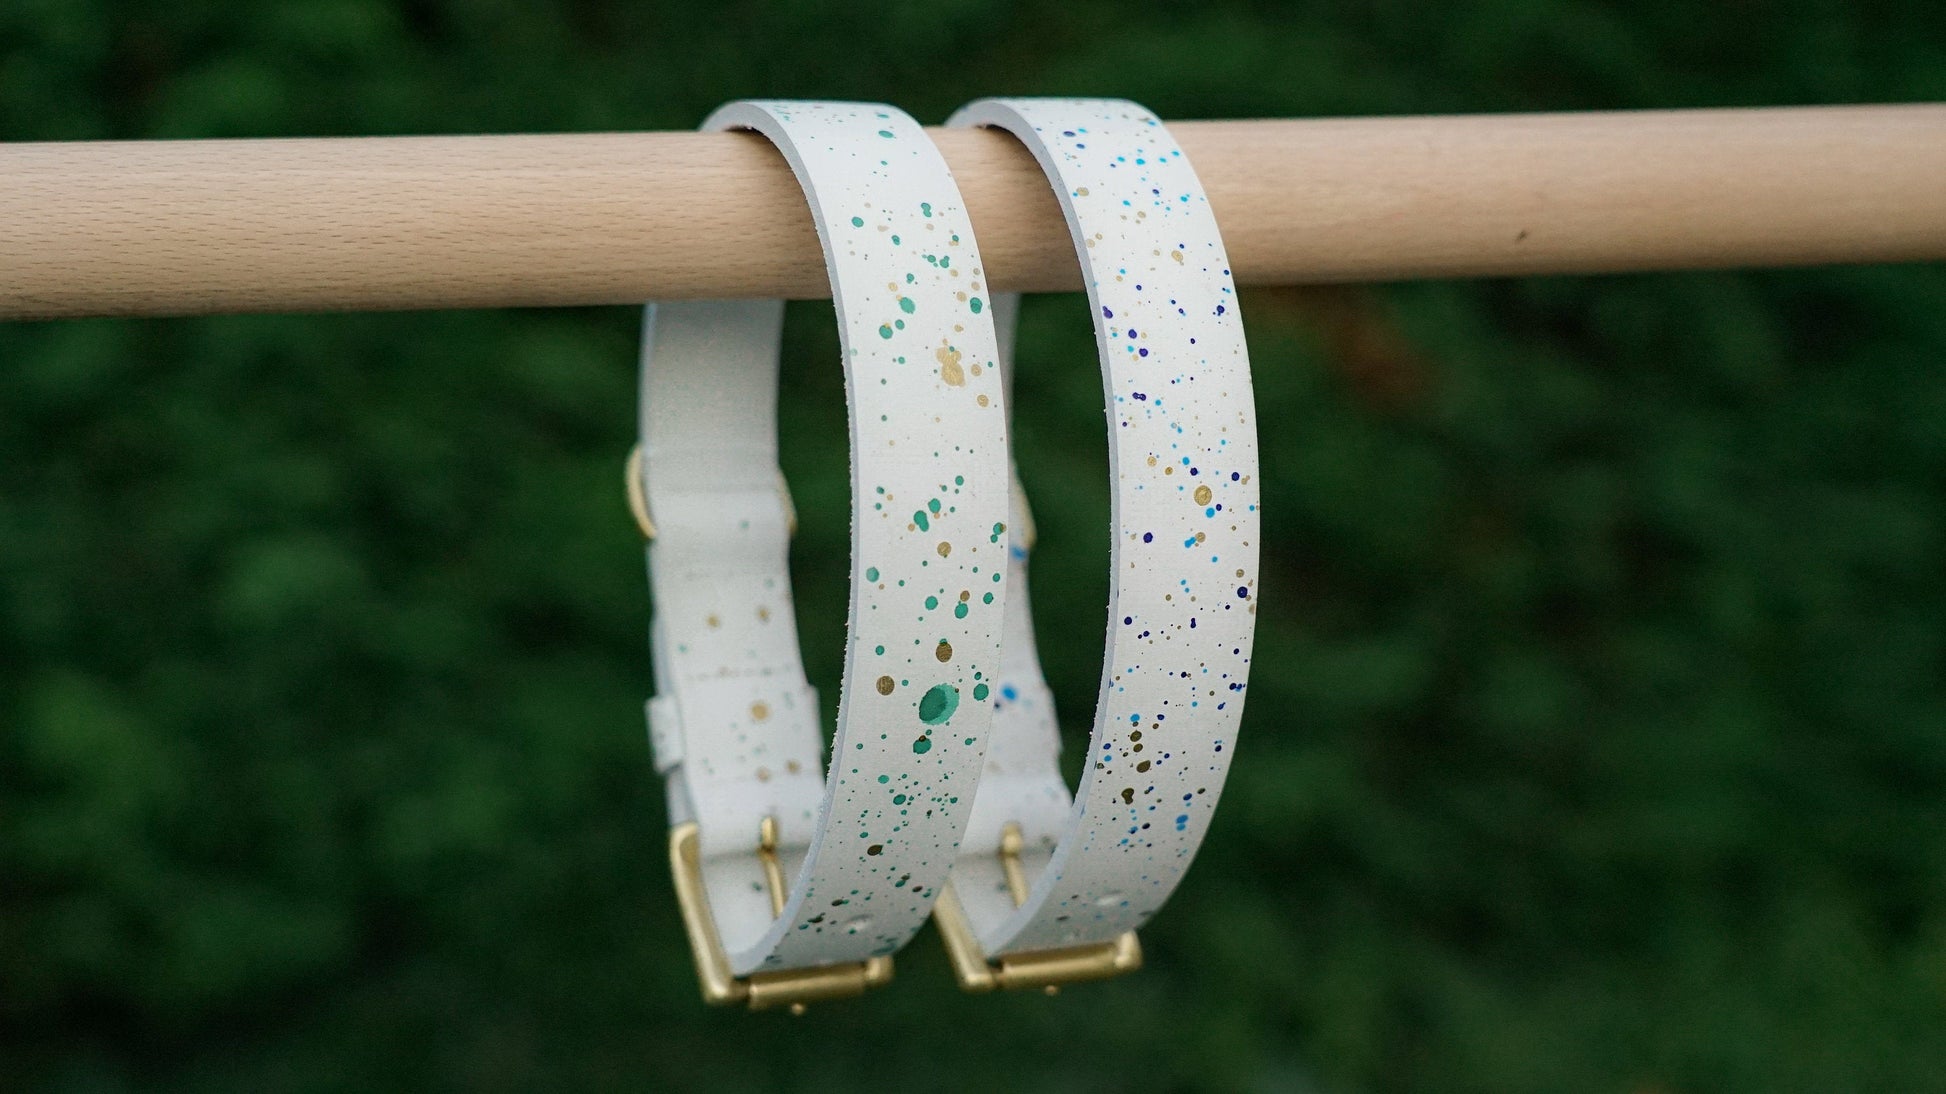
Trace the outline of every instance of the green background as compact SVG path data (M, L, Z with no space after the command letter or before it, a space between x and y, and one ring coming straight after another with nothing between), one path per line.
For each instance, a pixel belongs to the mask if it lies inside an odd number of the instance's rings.
M960 996L929 930L906 951L891 989L799 1018L706 1011L698 1002L664 870L662 801L643 739L647 605L639 542L618 491L632 426L633 308L0 324L0 1088L60 1091L767 1089L1614 1091L1946 1091L1946 269L1921 267L1461 282L1244 293L1265 434L1264 609L1240 759L1201 862L1149 931L1144 973L1051 998ZM1918 3L1494 0L1473 4L816 3L7 1L0 4L0 139L176 138L689 128L720 100L751 95L893 100L930 123L980 93L1122 94L1175 118L1946 100L1946 8ZM1029 301L1017 399L1025 476L1041 517L1037 594L1044 619L1093 618L1105 598L1106 448L1087 317L1078 297ZM784 455L805 520L795 555L812 680L835 696L846 566L842 384L827 306L790 310ZM1101 631L1042 635L1052 681L1076 741L1091 709Z

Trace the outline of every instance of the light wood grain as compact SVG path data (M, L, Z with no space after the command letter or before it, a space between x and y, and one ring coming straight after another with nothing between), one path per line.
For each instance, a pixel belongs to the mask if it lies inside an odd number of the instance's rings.
M297 140L0 144L0 318L631 303L652 298L828 295L807 208L780 157L756 136L682 133ZM1931 260L1946 257L1946 105L1170 123L1205 183L1243 285L1465 276ZM963 187L995 290L1060 290L1080 287L1066 232L1040 174L1019 144L996 132L932 131Z

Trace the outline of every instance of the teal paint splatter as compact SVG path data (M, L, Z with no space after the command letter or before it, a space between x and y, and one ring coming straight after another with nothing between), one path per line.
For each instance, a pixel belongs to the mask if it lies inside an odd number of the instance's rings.
M881 337L889 340L893 335L893 331L890 325L885 324L881 324L879 331Z
M983 303L981 299L977 297L972 297L969 301L969 308L973 313L978 314L983 311Z
M913 522L921 532L929 530L929 517L925 510L916 510L913 516Z
M864 224L863 218L857 216L851 217L851 222L854 227L862 227Z
M963 619L967 616L969 609L967 602L961 601L954 606L954 614L956 618Z
M976 701L983 701L989 696L989 690L988 685L983 683L975 685L973 689L972 695Z
M930 689L920 700L918 711L922 722L929 725L939 725L947 721L957 709L960 699L958 690L947 684L939 684ZM920 749L915 746L915 751L924 751Z
M915 754L924 754L930 750L931 746L930 736L922 735L913 741L912 750Z
M916 308L915 302L910 298L900 297L899 304L902 310L907 314L911 314L915 312Z
M877 582L879 578L880 574L879 570L875 567L869 567L865 573L867 581L872 582Z

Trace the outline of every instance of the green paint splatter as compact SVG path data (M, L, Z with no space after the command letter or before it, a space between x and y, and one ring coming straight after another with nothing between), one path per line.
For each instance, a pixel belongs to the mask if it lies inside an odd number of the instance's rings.
M930 689L920 700L918 712L923 723L930 725L939 725L947 721L957 709L960 699L958 690L947 684L939 684ZM915 746L915 751L924 751L919 749Z
M978 314L982 312L983 308L983 302L979 297L974 297L969 300L969 308L973 313Z
M1005 524L996 522L993 526L990 538L990 542L997 543L1005 531Z
M885 339L889 339L893 336L893 331L890 325L882 324L879 329L880 336Z
M925 510L916 510L913 516L913 522L921 532L929 530L929 518Z
M930 203L922 202L920 205L923 215L929 219L932 215L932 208Z
M875 654L882 656L885 652L885 648L882 644L875 648Z
M982 599L983 603L989 605L993 602L994 594L989 591L984 594Z
M911 314L915 312L916 308L915 302L911 299L903 296L899 298L899 304L902 310L907 314Z
M888 130L880 130L877 134L883 138L890 139L894 137L893 131Z
M989 696L989 688L985 683L976 684L972 691L973 696L976 701L983 701Z
M962 601L955 605L954 610L954 614L956 618L964 619L967 615L970 608L966 602Z
M930 750L932 742L928 736L923 735L914 740L912 747L912 751L916 754L924 754Z
M854 227L862 227L864 224L863 218L857 216L851 217L851 222Z
M942 502L936 498L928 501L928 507L932 513L936 514L940 512Z
M928 596L925 601L925 607L929 610L933 610L937 608L939 599L935 596Z
M879 571L876 567L869 567L865 573L866 579L870 582L877 582L880 576Z

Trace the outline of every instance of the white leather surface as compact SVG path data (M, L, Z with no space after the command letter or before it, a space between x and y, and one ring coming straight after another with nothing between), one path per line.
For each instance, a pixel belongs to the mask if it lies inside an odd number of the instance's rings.
M826 777L817 702L800 665L786 564L789 507L779 488L775 438L778 302L681 302L649 307L643 350L644 487L657 535L649 548L657 697L648 704L658 769L667 772L672 819L698 821L706 887L735 974L860 960L896 951L925 920L969 816L993 714L988 692L999 663L1009 502L1002 378L980 258L955 183L924 132L904 113L883 104L744 102L720 108L703 129L754 128L779 147L806 191L825 251L837 308L849 404L853 499L852 592L839 718ZM773 921L756 851L763 816L778 817L791 899Z
M948 125L988 125L1010 130L1032 150L1057 191L1083 265L1104 377L1112 484L1111 596L1103 677L1088 755L1073 803L1058 771L1054 715L1034 652L1026 591L1026 542L1015 540L1004 662L988 765L952 882L988 956L1109 941L1145 922L1180 882L1206 831L1233 754L1246 686L1255 614L1259 534L1256 432L1247 351L1224 248L1201 186L1179 148L1151 113L1125 100L979 100L956 113ZM1007 821L1022 825L1031 890L1023 906L1013 907L995 852Z

